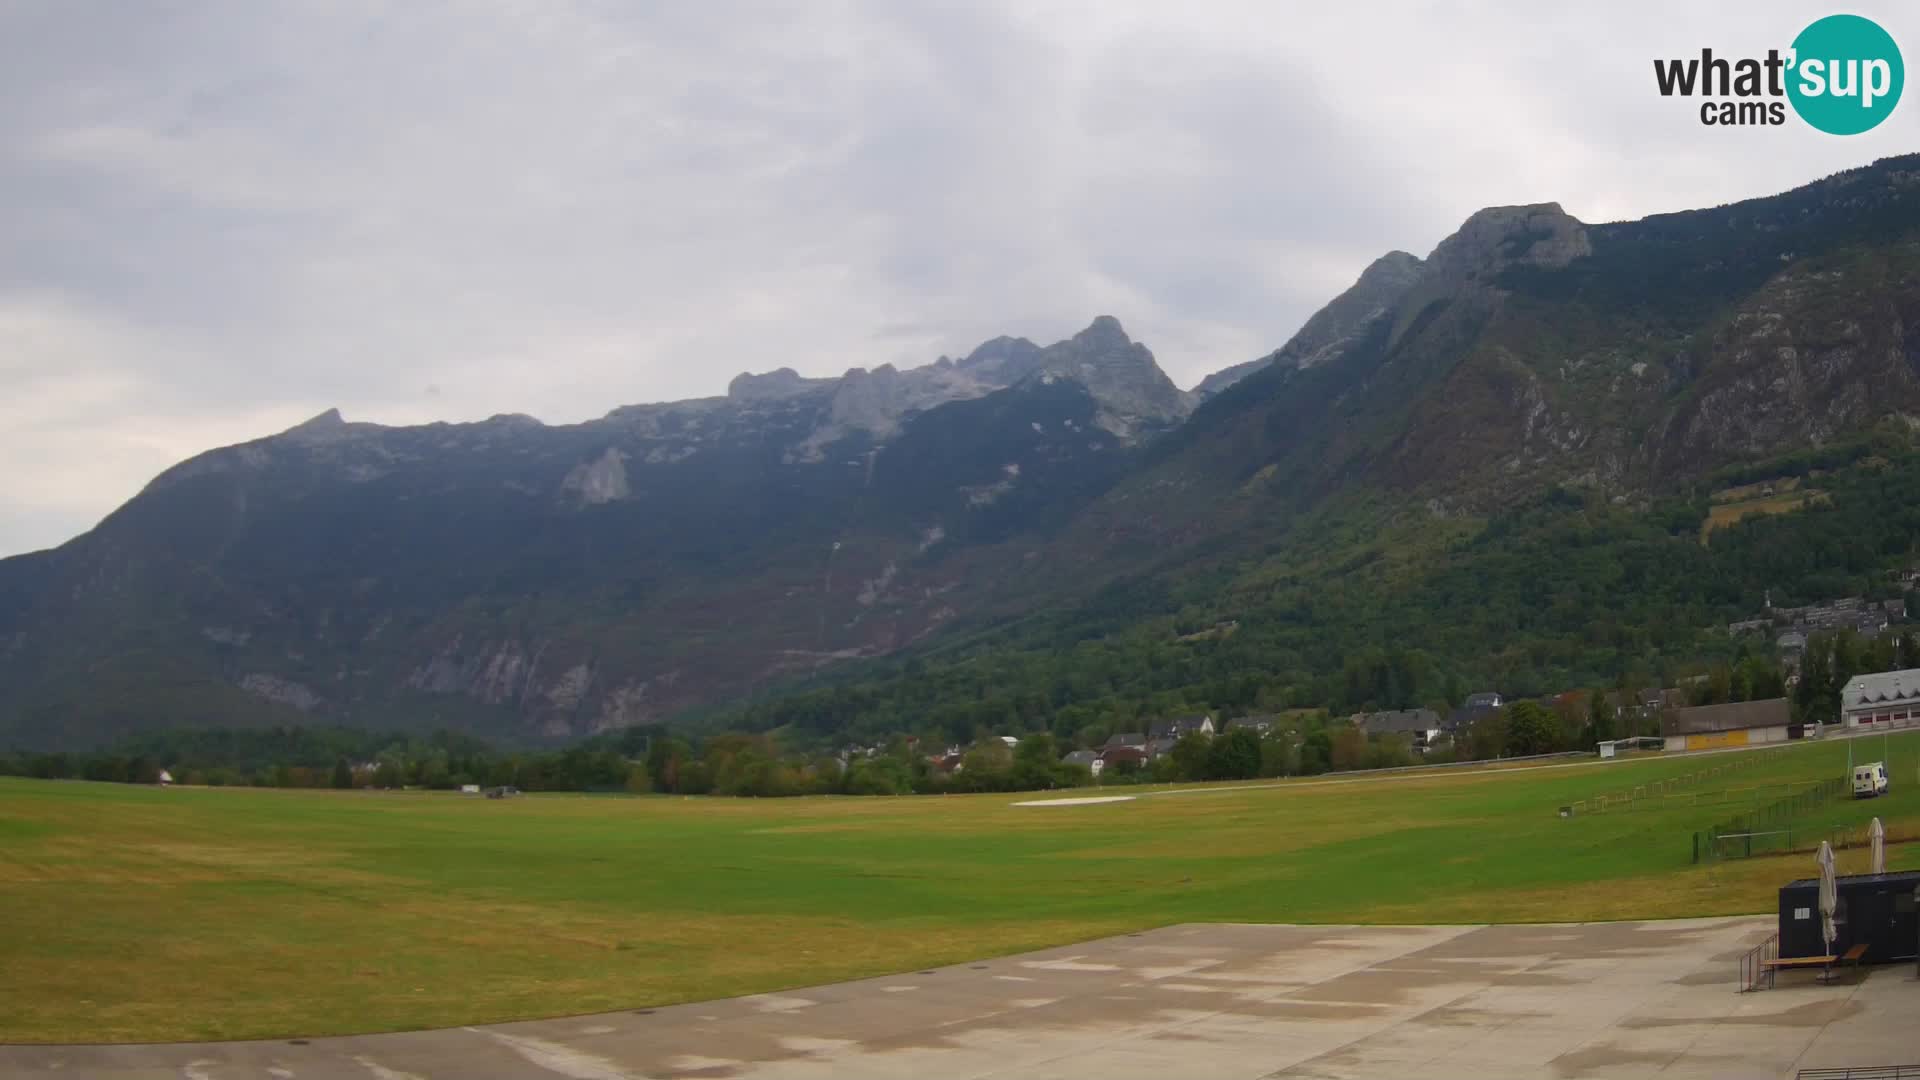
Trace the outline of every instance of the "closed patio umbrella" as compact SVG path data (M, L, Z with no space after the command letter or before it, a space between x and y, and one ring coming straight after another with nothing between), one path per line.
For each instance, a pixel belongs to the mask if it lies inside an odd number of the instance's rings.
M1837 935L1834 918L1837 906L1837 886L1834 855L1829 841L1822 841L1816 857L1820 868L1818 903L1821 916L1823 939L1830 956L1833 943Z
M1885 829L1880 819L1876 816L1870 823L1869 832L1871 856L1870 872L1874 874L1885 874Z

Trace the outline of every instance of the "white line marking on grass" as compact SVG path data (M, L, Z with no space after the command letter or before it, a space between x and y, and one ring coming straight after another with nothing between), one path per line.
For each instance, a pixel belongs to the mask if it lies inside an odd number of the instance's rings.
M1031 800L1015 802L1011 805L1024 807L1039 806L1072 806L1132 801L1138 797L1133 795L1122 795L1120 796L1109 796Z

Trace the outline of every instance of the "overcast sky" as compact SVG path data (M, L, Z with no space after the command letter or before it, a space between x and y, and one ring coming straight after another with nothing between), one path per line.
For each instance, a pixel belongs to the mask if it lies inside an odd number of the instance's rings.
M522 412L570 423L626 403L718 394L736 372L790 366L816 376L885 362L915 366L1005 332L1049 343L1104 313L1116 315L1181 385L1276 347L1371 260L1394 247L1424 255L1473 210L1491 204L1557 200L1583 221L1613 220L1767 194L1882 156L1920 149L1920 100L1868 135L1836 139L1804 128L1703 129L1692 106L1653 91L1652 57L1779 48L1829 7L1803 4L1681 5L1414 5L1157 2L731 3L726 0L490 0L371 2L0 0L0 555L54 545L86 529L169 464L204 449L276 431L334 405L350 418L400 423ZM1920 19L1903 5L1854 3L1910 47L1920 46Z

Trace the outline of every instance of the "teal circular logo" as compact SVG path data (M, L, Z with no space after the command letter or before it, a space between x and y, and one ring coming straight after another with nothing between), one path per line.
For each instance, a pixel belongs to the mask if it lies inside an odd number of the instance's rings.
M1810 125L1828 134L1849 135L1866 132L1881 123L1899 102L1904 82L1904 67L1898 46L1890 35L1874 21L1850 13L1824 17L1806 27L1792 42L1793 56L1787 91L1794 110Z

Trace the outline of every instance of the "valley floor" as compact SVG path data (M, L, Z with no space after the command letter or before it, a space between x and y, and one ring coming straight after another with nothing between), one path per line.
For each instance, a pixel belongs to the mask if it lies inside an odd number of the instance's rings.
M444 1028L668 1006L935 968L1185 923L1408 924L1556 923L1749 915L1773 911L1779 884L1815 871L1808 853L1692 864L1693 832L1845 771L1849 746L1827 743L1728 755L1183 789L1123 788L1132 801L1034 808L1017 796L768 799L542 796L497 801L455 794L162 788L0 779L0 1043L136 1043L291 1038ZM1895 782L1888 797L1820 805L1795 827L1804 839L1858 830L1874 815L1888 823L1892 868L1920 868L1920 732L1881 742ZM1559 808L1604 798L1609 811L1563 818ZM1841 873L1865 870L1865 850L1841 850Z

